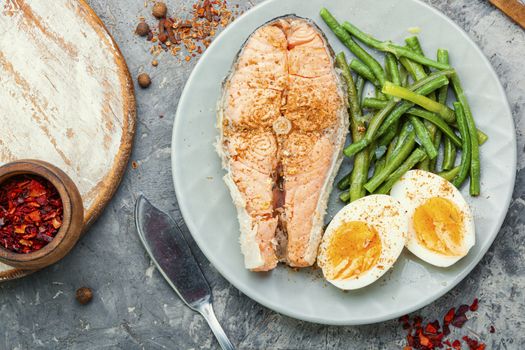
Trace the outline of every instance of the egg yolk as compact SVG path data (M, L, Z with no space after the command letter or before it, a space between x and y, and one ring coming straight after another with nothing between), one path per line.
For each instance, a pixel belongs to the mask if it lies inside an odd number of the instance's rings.
M375 229L364 222L356 221L345 222L334 231L328 245L327 252L328 264L332 267L327 275L328 279L344 279L358 276L372 267L377 264L381 253L381 240L379 235Z
M454 203L446 198L436 197L432 197L426 201L415 210L413 217L413 223L417 239L427 248L438 253L449 256L465 255L462 245L463 237L463 217L462 213Z

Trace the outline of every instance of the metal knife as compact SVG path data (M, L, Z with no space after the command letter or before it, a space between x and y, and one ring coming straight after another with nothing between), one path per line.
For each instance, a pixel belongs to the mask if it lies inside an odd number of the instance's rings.
M217 320L212 307L212 296L210 287L203 274L184 237L182 232L174 220L165 213L153 206L142 194L136 202L135 211L135 222L139 236L146 250L162 275L183 301L193 310L198 312L205 318L218 341L222 349L229 350L235 349Z

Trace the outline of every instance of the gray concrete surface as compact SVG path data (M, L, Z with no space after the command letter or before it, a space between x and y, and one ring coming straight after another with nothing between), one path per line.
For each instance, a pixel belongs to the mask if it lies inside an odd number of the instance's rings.
M172 184L170 165L170 151L171 129L178 100L185 82L195 63L181 65L169 55L161 56L159 67L155 69L150 66L149 45L132 34L139 15L149 16L143 0L88 0L119 44L134 77L143 70L151 72L154 83L149 90L136 89L138 116L137 135L132 157L140 166L136 169L129 168L116 195L104 213L71 254L58 264L25 278L0 284L0 349L216 349L217 345L204 320L182 304L151 264L138 239L133 223L132 211L136 195L142 192L156 204L180 220ZM480 297L482 301L478 315L467 324L471 331L479 334L488 342L488 349L525 349L525 155L523 130L525 125L525 32L484 0L425 0L449 16L463 28L482 49L497 71L509 98L518 131L518 175L511 207L504 225L491 249L469 276L448 294L420 311L426 318L440 317L450 307ZM222 278L200 253L198 257L214 292L216 313L234 344L242 349L398 349L403 342L403 333L396 321L358 327L331 327L305 323L272 312L243 295ZM95 296L92 304L81 306L75 302L74 291L84 285L94 288ZM183 0L167 0L171 10L193 2ZM239 2L241 9L247 9L259 1L231 0L232 5ZM495 325L496 333L488 334L487 327Z

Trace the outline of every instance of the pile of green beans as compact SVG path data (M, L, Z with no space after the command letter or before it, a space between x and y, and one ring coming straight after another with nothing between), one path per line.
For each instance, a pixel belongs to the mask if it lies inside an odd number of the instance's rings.
M473 196L480 195L480 163L479 148L489 137L477 128L457 72L450 66L448 50L438 48L435 60L425 56L418 37L406 38L404 47L388 41L381 41L365 33L349 22L340 23L325 7L320 12L321 17L342 43L355 56L348 62L343 52L336 55L336 62L348 87L349 109L352 143L344 149L344 154L353 160L353 167L351 172L342 177L336 186L341 190L340 199L345 202L350 202L372 193L387 194L395 183L410 169L417 168L435 172L459 188L470 178L469 194ZM367 51L360 44L385 54L383 66ZM367 83L376 90L373 96L363 96ZM449 89L453 91L457 101L447 101ZM373 117L367 118L362 116L371 112Z

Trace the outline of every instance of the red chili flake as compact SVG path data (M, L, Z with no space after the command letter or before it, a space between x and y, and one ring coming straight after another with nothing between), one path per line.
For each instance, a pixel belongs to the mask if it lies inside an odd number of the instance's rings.
M478 298L475 298L469 308L471 312L472 311L477 311L478 309L479 304L478 306L479 301Z
M464 324L468 321L468 318L464 315L458 315L457 318L456 316L452 322L452 325L458 328L462 328Z
M495 333L495 331L496 331L494 326L492 324L489 328L489 332L491 333Z
M461 304L457 310L456 315L460 314L461 315L467 314L466 313L468 310L469 312L469 305L463 304L462 305Z
M452 347L457 350L461 349L461 344L459 340L454 340L452 344Z
M446 325L444 325L443 328L443 334L446 336L450 334L450 328L448 324Z
M431 323L430 323L425 327L425 331L428 333L433 334L437 334L438 330L439 327L436 327L435 324Z
M455 313L455 309L454 307L450 309L445 316L443 321L444 325L447 325L451 323L454 317Z
M419 336L420 343L421 345L429 348L433 348L433 344L430 341L428 337L427 337L422 333L420 333Z
M47 244L52 241L62 224L63 218L63 204L56 188L48 181L40 177L21 175L10 178L0 186L0 244L7 249L17 253L29 253L40 249Z

